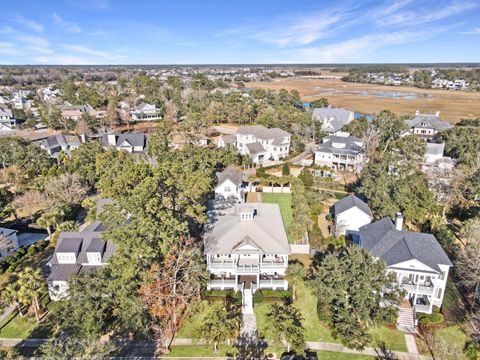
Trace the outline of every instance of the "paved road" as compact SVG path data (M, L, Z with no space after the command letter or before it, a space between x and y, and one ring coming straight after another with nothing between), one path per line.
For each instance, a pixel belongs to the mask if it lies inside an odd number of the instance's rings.
M400 360L428 360L432 358L420 355L413 353L383 350L382 349L366 348L361 351L350 349L340 344L320 342L306 342L310 350L326 351L366 355L378 357L394 358ZM0 339L0 347L11 347L15 346L32 347L38 347L47 339ZM151 358L152 355L146 356L149 352L154 352L156 344L153 342L144 341L146 342L137 342L128 344L128 348L133 350L138 349L138 356L135 358ZM174 346L182 346L197 344L204 344L204 341L195 342L191 339L185 338L175 338L172 344Z

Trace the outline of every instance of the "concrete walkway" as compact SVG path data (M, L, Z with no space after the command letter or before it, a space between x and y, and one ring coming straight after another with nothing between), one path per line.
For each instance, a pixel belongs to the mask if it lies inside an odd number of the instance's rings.
M5 308L4 312L0 315L0 324L6 318L14 311L15 311L16 307L14 306L10 306L6 308Z
M418 354L418 352L419 354L414 335L409 334L405 334L405 339L407 346L407 348L409 353Z
M367 348L361 351L348 348L340 344L320 342L311 342L307 341L307 345L310 350L337 352L355 354L365 355L384 358L392 358L400 360L430 360L431 358L427 356L419 355L418 353L393 351L385 350L381 349ZM16 346L29 347L39 347L48 339L0 339L0 347L12 347ZM194 341L188 338L175 338L171 346L184 346L205 344L205 341ZM128 346L154 347L157 345L153 342L140 342L136 343L132 343Z

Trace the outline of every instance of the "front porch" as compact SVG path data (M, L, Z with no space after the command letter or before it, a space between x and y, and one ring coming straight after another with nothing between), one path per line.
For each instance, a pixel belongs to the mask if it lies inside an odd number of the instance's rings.
M288 290L288 281L283 278L285 277L278 275L272 275L262 274L262 275L258 274L239 275L241 274L219 276L211 275L210 279L207 285L207 290L229 290L238 291L247 288L251 288L253 292L261 289L284 290Z

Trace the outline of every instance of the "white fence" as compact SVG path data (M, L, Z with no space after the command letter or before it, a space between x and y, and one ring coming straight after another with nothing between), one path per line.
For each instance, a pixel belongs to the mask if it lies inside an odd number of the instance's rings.
M279 187L263 186L262 188L262 192L267 193L291 193L291 189L288 187L287 186L283 187Z
M310 254L310 245L308 244L290 244L290 246L292 254Z

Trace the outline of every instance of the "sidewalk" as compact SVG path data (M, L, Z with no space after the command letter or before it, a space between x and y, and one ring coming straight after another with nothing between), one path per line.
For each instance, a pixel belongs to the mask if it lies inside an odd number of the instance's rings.
M320 342L311 342L307 341L306 343L310 350L314 350L336 352L358 354L377 357L394 358L400 360L429 360L432 358L412 353L384 350L381 349L367 348L361 351L348 348L340 344ZM38 347L48 339L0 339L0 347L12 347L16 346L29 347ZM204 341L195 342L191 339L187 338L175 338L171 346L183 346L204 344ZM156 346L155 342L139 342L137 343L130 343L129 346Z

